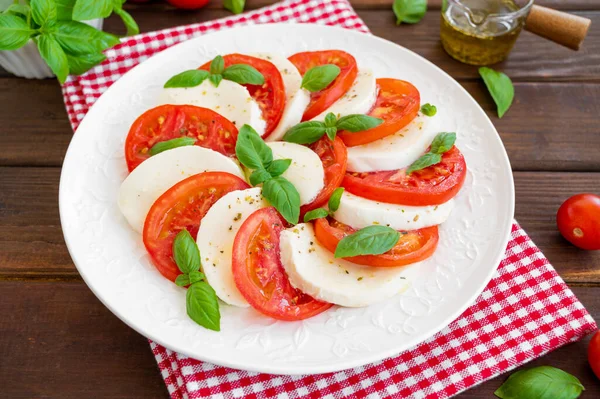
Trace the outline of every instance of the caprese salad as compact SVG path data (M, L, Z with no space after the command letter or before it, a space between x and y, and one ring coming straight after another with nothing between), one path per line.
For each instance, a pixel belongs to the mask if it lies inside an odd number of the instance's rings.
M438 226L451 215L454 198L466 178L466 163L460 151L455 147L456 133L443 132L434 105L421 103L419 90L408 81L375 77L371 70L359 67L353 55L339 50L301 52L288 58L275 54L230 54L218 57L194 70L183 71L168 80L158 101L162 104L141 114L131 127L125 141L125 158L130 172L120 188L118 204L129 225L142 235L144 244L158 272L186 290L187 313L196 323L213 330L220 330L220 306L249 307L278 320L300 320L322 313L333 305L356 307L371 305L401 293L411 283L405 276L406 267L431 257L438 245Z

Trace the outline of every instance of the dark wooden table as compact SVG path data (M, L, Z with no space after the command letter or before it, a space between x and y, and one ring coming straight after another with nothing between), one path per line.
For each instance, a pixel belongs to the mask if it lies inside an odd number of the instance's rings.
M54 80L27 80L15 78L0 69L0 397L15 398L51 397L56 398L108 397L113 398L164 398L168 395L145 338L133 331L107 310L83 283L65 247L58 214L58 186L61 164L72 134L63 104L59 84ZM559 236L553 219L562 200L575 193L600 190L600 0L540 0L535 2L568 11L593 19L591 31L581 51L571 52L524 31L508 60L497 66L512 78L516 87L515 104L502 120L496 118L494 105L478 76L476 68L460 64L446 55L439 44L439 1L430 1L430 9L422 22L413 26L395 26L390 0L353 0L354 6L375 35L391 40L424 56L456 78L484 108L500 132L512 163L516 185L516 217L595 318L600 321L600 252L578 251ZM213 0L207 8L196 12L179 11L157 1L144 5L126 5L144 31L215 19L228 15L217 0ZM566 346L535 361L531 365L553 365L576 375L587 389L582 398L600 398L600 383L589 369L586 358L588 339ZM507 376L501 376L461 394L460 398L489 398ZM124 34L119 21L112 17L105 22L106 30ZM268 0L249 0L248 8L256 8L273 2Z

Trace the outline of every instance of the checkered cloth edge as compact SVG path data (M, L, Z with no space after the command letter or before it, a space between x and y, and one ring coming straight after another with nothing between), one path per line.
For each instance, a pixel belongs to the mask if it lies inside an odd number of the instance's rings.
M372 398L392 397L405 398L447 398L566 344L580 339L597 328L595 322L528 236L515 221L505 257L493 278L475 303L456 320L430 339L395 357L361 367L336 373L306 376L279 376L235 370L195 360L171 351L151 341L150 345L170 394L172 398L339 398L343 397ZM130 69L152 55L178 42L206 33L241 25L287 21L336 25L369 33L368 29L346 0L288 0L259 10L210 22L178 27L131 37L107 52L108 60L82 76L70 78L63 87L64 100L74 131L92 105L109 86Z

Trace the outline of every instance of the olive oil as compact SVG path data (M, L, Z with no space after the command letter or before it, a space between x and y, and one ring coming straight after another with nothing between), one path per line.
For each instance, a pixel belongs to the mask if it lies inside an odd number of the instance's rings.
M446 52L459 61L474 65L489 65L502 61L508 54L512 48L520 32L528 11L520 12L521 8L514 0L447 0L442 12L441 25L441 41Z

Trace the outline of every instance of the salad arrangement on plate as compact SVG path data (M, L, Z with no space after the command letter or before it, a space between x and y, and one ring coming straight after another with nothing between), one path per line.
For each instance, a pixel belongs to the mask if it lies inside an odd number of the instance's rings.
M456 133L442 131L433 104L421 104L419 90L407 81L377 77L368 69L359 68L353 55L337 50L302 52L286 58L276 54L230 54L216 57L198 69L180 72L165 83L159 106L145 112L133 123L125 142L125 156L130 173L120 187L118 206L132 228L142 234L145 246L160 274L186 289L187 314L197 323L212 330L220 330L220 306L249 307L278 320L300 320L322 313L332 306L363 307L379 302L405 291L419 263L434 254L438 243L438 226L448 218L466 175L466 163L455 143Z

